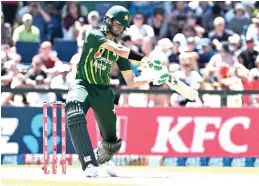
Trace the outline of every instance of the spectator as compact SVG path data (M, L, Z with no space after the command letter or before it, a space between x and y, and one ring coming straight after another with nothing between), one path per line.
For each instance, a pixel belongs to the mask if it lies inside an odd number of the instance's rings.
M82 21L84 24L88 24L87 17L82 15L81 13L80 4L77 2L68 2L67 5L67 14L63 21L63 31L64 39L77 39L79 32L79 30L82 28L77 24L79 23L75 24L79 19L82 19Z
M123 35L122 37L122 41L123 45L124 45L130 49L132 49L136 51L138 50L138 48L131 39L131 36L127 35Z
M42 43L40 47L39 54L33 57L32 62L37 61L39 60L43 62L44 67L50 76L55 76L57 74L58 70L62 64L62 63L59 59L59 58L54 55L52 51L52 44L48 41L46 41Z
M28 72L26 75L26 79L25 82L28 88L29 87L35 87L37 83L36 82L36 77L40 76L42 77L45 84L49 84L50 79L47 79L47 73L44 69L43 66L43 62L40 60L34 60L32 63L32 67Z
M173 40L174 42L178 41L180 44L179 48L180 52L185 52L187 50L188 46L188 38L192 38L190 40L191 42L190 43L194 42L196 43L198 39L200 38L196 37L196 33L195 28L191 25L186 24L185 26L184 24L183 30L183 34L177 33L179 34L176 34ZM194 41L191 41L192 40Z
M160 60L162 64L166 66L169 65L169 56L171 52L170 51L172 50L173 44L168 38L164 38L160 40L159 40L153 51L150 53L149 57L153 58L151 59L156 59Z
M255 43L255 45L259 46L259 12L256 17L252 19L253 24L251 24L248 28L246 35L247 38L253 38L253 39Z
M40 32L40 39L42 42L50 39L49 35L48 24L51 20L51 17L41 8L41 4L39 2L35 2L31 1L33 2L29 2L28 6L25 7L19 11L18 16L18 23L20 23L21 17L25 14L31 14L33 18L32 20L33 20L32 24L38 28Z
M41 107L44 102L48 102L49 103L57 101L55 93L51 92L46 93L30 92L28 94L27 92L26 99L27 101L30 106ZM33 87L36 89L43 89L48 88L44 81L44 77L41 75L39 75L35 77L36 85Z
M231 2L231 8L226 12L224 17L226 21L226 23L229 23L234 17L235 19L236 14L235 13L235 8L236 4L239 4L239 2ZM249 19L250 19L250 17L247 11L245 11L243 17ZM242 5L243 7L243 4Z
M187 39L187 48L186 52L198 52L197 48L196 47L196 42L194 37L190 37L188 38Z
M131 27L127 29L127 35L130 35L132 40L136 45L140 46L142 45L142 41L145 36L149 36L152 40L154 36L154 31L152 27L148 25L144 24L144 15L141 13L136 13L133 18L133 25L129 26Z
M190 8L186 5L186 2L178 1L176 2L175 3L175 10L173 10L172 14L175 18L176 17L177 24L179 29L181 30L186 22L187 20L187 16L188 18L189 14L192 14L192 12Z
M175 35L172 41L173 41L173 43L177 48L177 49L180 53L185 51L186 49L187 42L186 37L181 33L179 33Z
M88 21L89 24L85 24L81 26L83 27L81 28L79 33L77 39L78 46L83 46L83 43L87 34L92 28L97 29L99 29L100 28L99 23L99 13L96 11L91 11L88 15L87 17ZM80 18L81 20L83 19L81 18Z
M13 25L15 19L15 15L18 7L19 1L1 1L1 9L4 14L5 14L6 18L6 22L7 22L11 25Z
M217 74L217 79L221 86L220 85L220 89L227 90L242 90L242 84L240 80L241 79L236 76L235 68L234 67L226 66L221 66ZM240 88L236 88L236 89L232 86L236 85L236 83L238 83Z
M220 2L215 2L219 4L222 14L224 14L225 15L231 7L231 2L227 1L218 1Z
M88 15L87 17L89 25L93 26L91 27L94 28L98 29L100 28L99 21L100 17L98 12L96 11L91 11Z
M193 25L195 27L197 23L197 18L195 14L193 13L191 14L189 14L186 21L186 24Z
M169 107L170 105L170 95L168 94L148 94L147 97L147 101L148 107ZM169 91L169 88L167 84L163 84L158 86L154 85L152 84L154 83L150 83L150 88L151 90L155 90L164 89L162 90L168 89Z
M193 25L186 24L185 26L184 24L182 31L183 29L183 33L185 37L185 38L194 37L196 36L196 31L194 27L193 26Z
M22 57L18 54L17 54L15 50L17 49L14 47L11 48L9 45L2 45L1 48L1 62L5 62L11 60L15 61L16 62L20 62Z
M179 62L179 57L180 53L179 48L180 45L179 42L174 41L173 44L171 52L170 50L169 58L169 62L172 63L178 64Z
M206 32L204 28L198 25L198 27L196 24L195 28L196 36L199 38L203 38L205 36L205 32Z
M1 86L6 86L12 88L12 89L17 88L23 87L24 83L24 76L21 72L21 69L19 69L15 61L14 60L10 60L10 61L4 63L1 70ZM4 105L11 104L12 100L13 99L17 96L12 93L8 92L3 92L1 95L1 103L2 107Z
M154 31L155 39L155 41L157 41L161 39L166 36L167 27L166 20L164 16L164 12L163 9L156 9L154 13L153 17L148 20L148 25L151 25Z
M231 50L232 55L237 56L240 51L242 47L242 42L241 38L238 34L234 34L234 35L229 37L228 40L230 46L229 46L230 48L230 52Z
M221 46L218 47L218 51L220 51L213 56L212 57L205 69L205 73L204 75L212 80L213 83L214 81L215 83L217 74L219 71L220 67L227 66L233 67L237 61L235 59L231 54L229 48L228 44L227 42L223 42Z
M61 6L62 8L62 17L63 19L69 14L68 9L69 3L74 1L69 1L71 2L68 2ZM79 4L79 7L81 16L85 17L88 13L88 10L86 6L82 5ZM60 1L63 2L65 1Z
M70 66L66 64L64 64L60 69L59 67L59 72L60 74L56 76L51 80L51 85L49 86L53 89L59 89L68 90L68 89L72 82L71 79L70 80L68 74L70 71ZM65 101L67 97L67 93L63 94L59 95L58 93L58 97L60 96L59 100Z
M255 3L251 5L251 4L247 6L253 9L251 11L253 16L254 16L258 15L259 11L259 1L255 1L257 2L253 2Z
M243 85L241 80L237 75L235 67L225 66L223 66L219 68L219 72L217 74L217 79L219 83L219 89L222 90L243 90ZM242 96L240 95L230 95L232 96L227 96L226 105L229 107L242 107ZM224 100L225 99L221 100L224 101Z
M214 27L213 22L215 19L216 18L220 16L220 17L224 17L224 16L221 11L221 9L219 5L220 4L215 3L212 8L205 12L202 17L202 24L207 32L210 32Z
M198 67L198 60L199 56L197 52L185 52L183 53L184 55L185 60L190 61L192 64L192 69L197 71L199 70Z
M235 9L234 14L235 12L235 17L229 21L228 28L237 34L242 35L240 34L244 34L244 30L246 26L247 28L250 23L251 22L249 18L245 17L245 15L246 11L244 6L240 3L238 3L235 5Z
M2 86L6 86L10 87L12 83L15 78L16 77L22 77L22 73L21 75L20 70L17 65L15 61L13 60L9 60L11 61L8 61L4 63L2 63L1 78L1 84ZM19 85L23 84L20 81ZM17 80L19 78L16 78L16 79Z
M211 10L211 7L209 2L207 1L199 1L198 4L199 2L199 7L200 7L202 11L200 15L202 15L206 13L206 12Z
M51 81L51 88L62 89L67 90L68 88L70 83L68 81L67 76L70 71L70 66L66 64L64 64L60 69L59 67L59 72L60 74L54 77Z
M12 46L12 29L10 24L6 22L5 23L4 16L3 12L1 12L1 45L6 44Z
M249 77L249 81L252 86L254 90L258 90L259 88L259 55L258 55L255 62L256 67L250 70ZM253 95L252 96L252 106L254 106L259 107L259 95L257 94Z
M134 15L138 13L136 12L142 12L143 14L143 16L147 17L151 17L153 14L155 7L155 2L149 1L134 1L130 2L129 10L131 15Z
M238 57L239 62L245 66L246 68L250 70L250 69L255 68L255 61L257 56L258 56L259 53L256 49L255 51L255 47L254 40L251 38L247 38L246 41L246 48L242 50Z
M29 14L24 14L22 19L23 21L23 25L20 26L15 29L13 35L13 40L14 44L18 41L23 41L34 42L39 41L40 33L39 29L35 26L32 25L32 19L33 19L31 15Z
M250 71L249 76L249 80L251 81L255 81L253 80L259 81L259 55L258 55L255 61L255 68L252 68Z
M172 40L175 36L176 35L180 32L180 29L178 28L177 19L175 15L171 14L168 16L167 25L168 23L167 38L168 38Z
M214 49L212 48L210 39L206 38L202 38L200 41L200 44L202 48L201 49L198 53L199 55L198 65L201 70L205 68L206 64L207 65L211 58L215 53Z
M218 17L213 21L215 29L209 33L209 37L214 45L217 45L217 43L225 41L228 41L228 37L233 35L234 33L234 32L225 28L225 21L222 17Z
M202 86L203 79L202 78L199 74L198 72L193 70L193 62L189 59L191 58L186 57L186 53L183 53L179 56L181 69L175 72L173 75L175 77L182 80L183 81L188 85L195 89L200 89ZM178 105L182 106L186 105L189 101L189 100L182 96L178 94L174 94L172 97L172 105Z
M197 23L198 20L196 19L198 19L196 15L193 13L188 15L186 24L188 25L192 25L194 28L197 36L201 38L202 38L204 33L205 33L205 29L198 24Z
M188 7L191 9L192 13L191 15L195 15L193 16L198 18L202 16L201 15L203 14L203 7L201 7L202 3L201 3L197 1L190 1L192 2L188 2ZM208 2L207 5L204 4L205 6L208 6ZM187 19L190 17L189 14Z
M153 50L153 47L152 38L145 36L144 38L143 36L141 48L140 49L144 56L149 56L151 51Z
M60 11L53 5L55 5L54 2L50 1L46 1L44 10L48 15L50 15L50 21L48 25L50 36L50 41L53 42L54 38L63 38L63 34L60 24L61 26L62 17L61 19Z

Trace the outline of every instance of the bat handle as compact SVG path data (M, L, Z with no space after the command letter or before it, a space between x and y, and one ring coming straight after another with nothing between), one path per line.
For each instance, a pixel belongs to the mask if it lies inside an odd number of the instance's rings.
M169 83L173 83L174 85L178 83L177 82L175 78L174 78L172 74L169 74L169 78L168 81Z

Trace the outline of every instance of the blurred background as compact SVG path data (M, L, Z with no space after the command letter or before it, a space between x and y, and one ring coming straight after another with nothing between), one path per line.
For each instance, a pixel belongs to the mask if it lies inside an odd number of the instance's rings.
M48 1L44 2L22 1L1 1L1 8L1 105L4 109L10 106L21 107L27 106L36 107L41 107L43 102L65 101L69 84L75 80L76 66L79 61L82 50L83 41L89 29L102 27L104 14L112 5L122 5L129 9L131 17L131 25L120 38L122 44L147 56L155 58L159 57L163 64L167 66L170 72L194 88L199 89L201 93L200 100L193 102L169 90L168 85L155 86L151 84L138 88L138 93L131 90L127 93L127 87L117 66L113 66L111 73L111 85L117 93L115 104L121 107L139 107L143 108L156 107L163 108L194 107L218 108L222 107L235 108L259 108L259 92L245 95L241 92L248 90L259 90L259 1L223 1L219 2L215 1L155 2L136 1L128 2L84 2ZM145 68L135 61L131 61L132 69L137 77L146 72Z
M66 90L75 76L76 66L79 61L84 38L88 31L92 28L100 28L106 11L113 5L118 4L128 7L131 17L131 25L121 38L121 43L130 48L138 51L149 57L161 56L159 58L175 76L181 79L194 88L202 90L243 90L258 89L259 65L259 25L258 2L233 2L229 1L223 2L190 1L182 2L68 2L61 1L35 2L5 1L1 5L1 87L17 88L33 88L37 89L48 88ZM145 106L149 107L158 106L166 107L170 106L201 105L200 103L190 103L184 98L176 94L165 94L157 96L150 94L118 94L116 104L123 106ZM33 106L42 104L42 102L65 101L66 94L48 93L27 93L20 95L2 92L1 105L13 105L18 106L29 105ZM203 94L202 99L202 105L212 107L219 107L222 103L228 106L235 107L249 106L258 107L258 96L254 95L247 96L235 95L225 97L223 101L219 95L213 95ZM116 65L114 65L111 72L112 86L116 89L128 89ZM132 61L132 69L137 77L146 71L136 62ZM167 85L157 86L150 85L139 88L147 90L168 89Z

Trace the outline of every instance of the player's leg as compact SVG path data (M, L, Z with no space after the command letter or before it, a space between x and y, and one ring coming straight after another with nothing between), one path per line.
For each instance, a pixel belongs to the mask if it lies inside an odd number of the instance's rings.
M98 156L97 161L101 164L105 163L112 159L113 155L119 152L122 143L121 139L117 137L116 132L116 120L117 120L114 109L114 95L111 89L109 88L104 89L100 89L96 88L95 92L98 92L95 97L91 100L90 104L93 109L95 116L97 122L103 139L102 143L98 146L97 152Z
M97 158L98 163L103 164L111 160L114 154L116 154L120 149L122 144L122 140L116 136L116 118L115 114L112 109L108 109L107 107L104 107L94 111L95 117L98 123L98 124L103 140L99 146L98 147L97 151L98 159Z
M87 130L86 123L85 113L89 110L89 106L86 100L87 100L88 92L82 82L83 81L76 81L76 83L70 87L70 89L68 93L68 97L66 103L67 126L73 145L81 163L82 169L85 170L89 164L94 166L98 166L93 150L90 138Z

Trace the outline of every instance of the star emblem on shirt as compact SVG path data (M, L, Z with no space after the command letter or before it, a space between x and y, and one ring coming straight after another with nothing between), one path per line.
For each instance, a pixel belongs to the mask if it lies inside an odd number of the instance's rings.
M124 18L124 20L128 21L129 20L129 16L127 15L125 15Z

